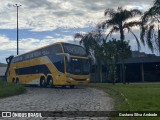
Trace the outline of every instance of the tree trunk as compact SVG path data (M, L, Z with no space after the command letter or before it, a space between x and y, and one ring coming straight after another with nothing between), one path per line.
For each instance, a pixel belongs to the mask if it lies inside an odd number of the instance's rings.
M123 84L125 84L126 83L125 78L125 69L124 58L122 61L122 74Z
M125 50L124 52L124 46L122 46L122 54L121 58L122 66L122 79L124 85L125 83L125 67L124 54ZM124 41L122 40L121 40L122 42ZM122 45L123 45L123 44L122 43Z
M122 25L119 26L120 30L120 40L124 41L125 38L123 29Z
M122 58L121 56L122 60L121 58L122 62L121 60L122 64L122 79L124 80L122 80L125 85L125 71L124 58L124 54L125 50L124 52L124 46L122 46ZM120 38L122 42L123 42L125 38L122 24L119 26L120 30ZM123 45L123 44L122 43L122 45Z
M96 64L95 69L96 69L95 74L96 78L95 76L96 80L95 78L96 82L98 82L100 81L96 79L100 78L98 76L98 64Z
M158 26L158 47L159 57L160 55L160 31Z
M100 78L101 84L103 82L102 75L102 65L100 61L100 67L99 65L100 69Z
M102 67L100 59L99 59L97 63L97 68L98 66L97 70L98 68L98 78L101 84L102 82L102 74L101 67Z
M101 84L102 82L102 65L101 60L98 55L97 60L97 72L98 80Z
M123 78L122 69L122 63L120 66L120 82L123 82Z

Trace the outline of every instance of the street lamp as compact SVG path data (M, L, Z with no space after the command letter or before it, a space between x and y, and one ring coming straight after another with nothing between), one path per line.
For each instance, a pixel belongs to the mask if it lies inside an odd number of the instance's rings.
M14 7L17 7L17 56L19 54L18 47L18 36L19 38L18 33L18 9L21 5L22 7L22 5L15 4Z

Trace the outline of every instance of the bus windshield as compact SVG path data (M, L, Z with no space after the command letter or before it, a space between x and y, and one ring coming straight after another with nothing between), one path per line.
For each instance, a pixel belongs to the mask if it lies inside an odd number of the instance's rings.
M78 45L69 44L65 43L63 43L64 51L65 53L69 53L70 55L81 56L87 56L86 52L84 48Z
M75 58L71 58L70 62L68 62L67 67L67 72L72 74L79 75L88 75L90 72L90 64L88 59L83 59Z

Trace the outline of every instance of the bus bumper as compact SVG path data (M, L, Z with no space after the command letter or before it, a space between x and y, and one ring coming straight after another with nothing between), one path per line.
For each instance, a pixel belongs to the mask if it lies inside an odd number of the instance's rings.
M89 78L85 79L82 80L82 79L77 80L76 78L76 80L71 78L68 78L66 82L67 82L67 85L88 85L90 81L90 79Z

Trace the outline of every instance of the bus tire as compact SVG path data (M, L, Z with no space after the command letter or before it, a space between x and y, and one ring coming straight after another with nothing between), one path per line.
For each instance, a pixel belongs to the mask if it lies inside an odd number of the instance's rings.
M51 89L53 86L53 79L50 75L47 79L47 84Z
M15 83L18 84L19 82L19 78L16 78L16 79Z
M62 88L65 89L66 87L66 85L62 85Z
M73 89L75 88L75 85L70 85L70 88Z
M15 83L15 78L13 78L12 81L12 83L16 84Z
M40 80L40 87L46 87L45 77L41 77Z

